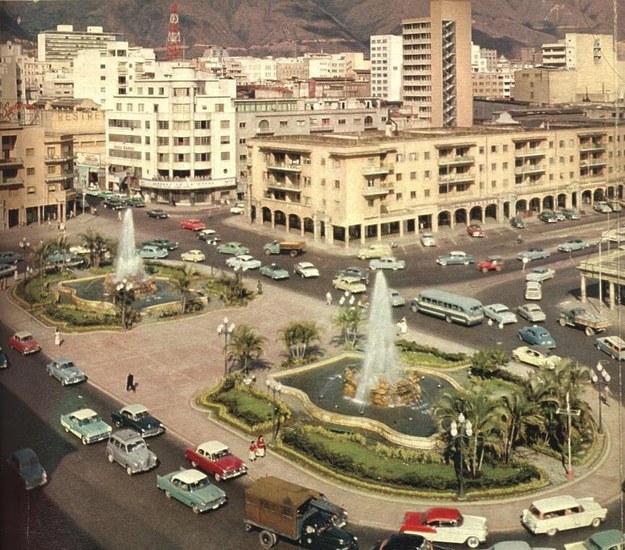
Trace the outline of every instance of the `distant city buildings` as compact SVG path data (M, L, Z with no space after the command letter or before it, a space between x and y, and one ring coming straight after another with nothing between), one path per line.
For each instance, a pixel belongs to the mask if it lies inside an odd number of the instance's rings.
M390 102L400 102L402 97L403 42L401 36L393 35L376 35L370 38L371 93L371 95Z

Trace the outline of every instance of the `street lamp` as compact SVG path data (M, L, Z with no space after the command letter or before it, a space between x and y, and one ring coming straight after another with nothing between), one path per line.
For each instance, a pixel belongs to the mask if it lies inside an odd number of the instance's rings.
M465 438L468 442L473 433L472 423L467 419L466 419L463 413L460 413L457 420L452 421L450 427L450 434L454 442L458 442L458 461L456 469L458 478L458 499L461 500L465 498L465 492L463 470L463 448Z
M609 374L605 369L599 360L594 371L591 367L590 372L590 376L592 383L597 384L598 396L598 418L599 416L598 432L603 434L602 415L602 402L607 399L604 394L604 389L607 388L611 378Z
M217 328L217 334L224 337L224 345L223 349L224 359L224 378L228 373L228 351L229 341L232 334L235 328L235 324L229 321L227 317L224 317L223 321Z
M275 447L277 438L278 427L277 416L279 409L277 400L277 396L279 396L282 391L282 384L270 377L266 381L266 385L268 389L272 392L272 399L273 403L272 412L272 446Z
M489 318L487 322L488 326L501 330L503 330L504 326L505 325L501 322L497 323L496 324L494 320ZM497 348L497 345L502 343L498 340L497 332L493 332L493 348Z
M119 309L122 325L123 329L127 329L131 320L132 309L135 298L134 286L132 282L124 278L123 280L119 282L116 286L115 303Z

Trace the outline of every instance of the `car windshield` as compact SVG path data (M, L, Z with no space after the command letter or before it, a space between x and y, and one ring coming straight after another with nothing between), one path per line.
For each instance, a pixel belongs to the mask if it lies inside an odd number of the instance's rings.
M135 412L133 416L137 419L145 418L150 416L149 412L146 410Z
M127 446L127 450L129 453L138 451L139 450L146 448L146 444L145 442L141 440L137 440L137 441L129 443Z
M229 450L225 449L224 449L220 451L219 451L214 454L214 459L216 460L228 457L230 454Z
M87 425L96 423L99 419L100 418L96 415L92 416L78 420L78 424L82 426L86 426Z
M73 362L69 361L65 362L57 364L58 367L62 369L69 369L74 368L74 366Z
M26 335L19 338L22 342L26 342L31 340L33 339L32 335Z
M208 486L209 482L207 477L203 477L203 478L191 484L189 484L189 490L192 491L198 490Z

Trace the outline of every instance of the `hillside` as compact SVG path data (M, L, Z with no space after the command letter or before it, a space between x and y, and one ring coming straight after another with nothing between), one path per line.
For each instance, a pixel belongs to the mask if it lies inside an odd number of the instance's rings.
M233 54L268 55L295 55L307 52L360 50L367 53L370 35L399 33L402 19L427 15L428 0L391 0L383 3L378 0L226 0L180 0L177 2L182 36L190 55L198 55L206 45L216 44L228 47ZM36 40L37 32L55 28L57 24L73 24L76 29L84 29L89 25L101 25L106 30L125 34L131 44L163 49L167 36L170 0L42 0L0 2L0 41L18 38ZM507 55L517 54L520 47L535 46L561 38L565 32L588 32L613 34L612 0L597 0L581 2L577 0L542 0L473 0L474 41L482 46L495 48ZM625 3L620 2L619 35L625 31Z

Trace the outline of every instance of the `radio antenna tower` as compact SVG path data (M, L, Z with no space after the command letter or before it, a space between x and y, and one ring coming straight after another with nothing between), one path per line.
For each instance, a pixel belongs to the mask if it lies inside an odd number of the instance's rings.
M182 47L178 13L176 4L172 3L170 6L170 11L167 42L167 61L174 61L182 59Z

